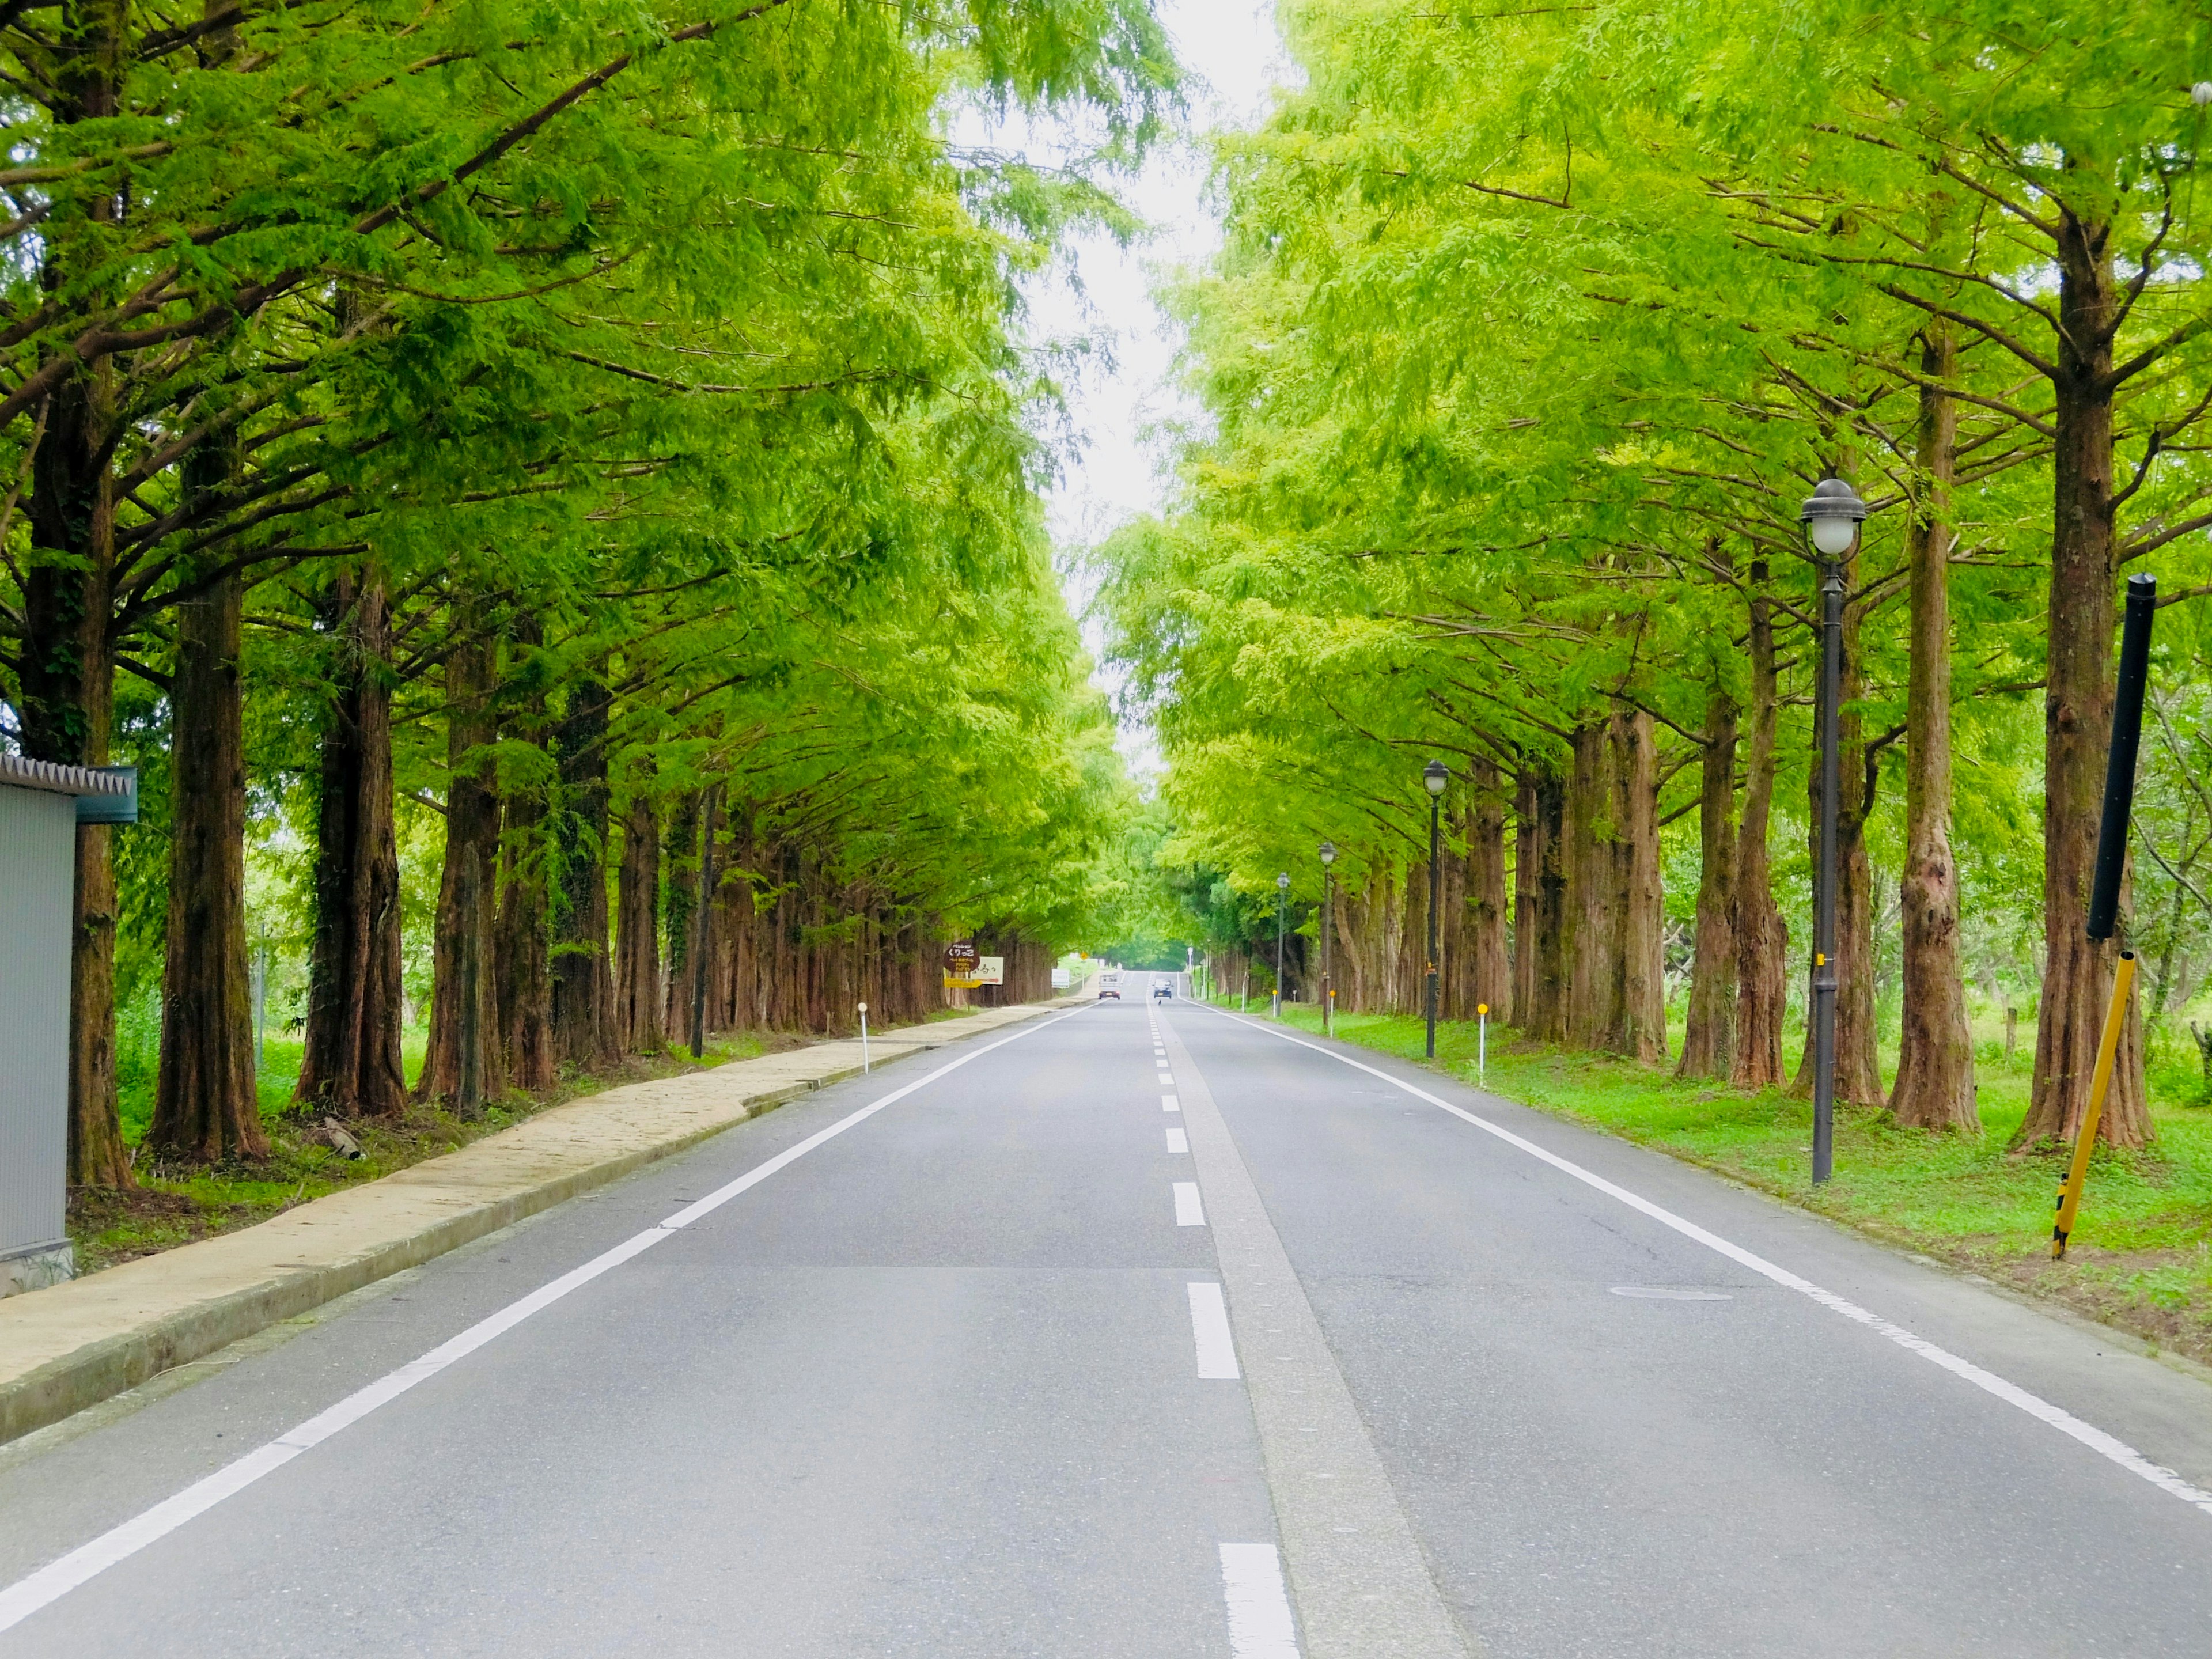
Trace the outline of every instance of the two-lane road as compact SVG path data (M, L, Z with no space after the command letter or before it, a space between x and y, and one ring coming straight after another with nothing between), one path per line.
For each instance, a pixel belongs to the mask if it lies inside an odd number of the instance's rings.
M1081 1009L827 1090L615 1186L380 1287L188 1387L0 1449L0 1656L286 1655L1158 1656L2034 1655L2212 1655L2212 1518L2189 1494L2212 1481L2212 1393L2191 1378L1681 1167L1387 1063L1188 1005L1135 999Z

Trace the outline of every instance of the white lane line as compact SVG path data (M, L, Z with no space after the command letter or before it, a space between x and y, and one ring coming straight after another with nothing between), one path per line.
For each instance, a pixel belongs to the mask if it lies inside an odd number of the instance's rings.
M1189 1150L1187 1136L1183 1129L1178 1126L1168 1126L1166 1129L1166 1139L1169 1153L1177 1155L1188 1155Z
M1162 1108L1164 1112L1174 1113L1181 1111L1178 1097L1174 1094L1163 1094L1162 1098Z
M1206 1220L1198 1184L1194 1182L1179 1182L1172 1184L1176 1224L1180 1227L1206 1225Z
M0 1632L5 1632L104 1571L123 1561L593 1279L647 1250L838 1135L977 1058L1083 1012L1079 1007L970 1051L848 1115L663 1220L483 1319L439 1346L395 1370L171 1497L0 1590Z
M2039 1396L1571 1161L1502 1127L1384 1071L1257 1022L1224 1012L1222 1017L1312 1050L1379 1079L1469 1123L1768 1279L1828 1308L2058 1431L2119 1467L2205 1512L2212 1515L2212 1492L2196 1486L2169 1468L2155 1464L2130 1445Z
M1241 1376L1227 1316L1221 1284L1214 1281L1189 1281L1187 1285L1199 1378L1202 1380L1239 1380Z
M1221 1543L1219 1548L1232 1659L1299 1659L1299 1652L1277 1548L1268 1543Z

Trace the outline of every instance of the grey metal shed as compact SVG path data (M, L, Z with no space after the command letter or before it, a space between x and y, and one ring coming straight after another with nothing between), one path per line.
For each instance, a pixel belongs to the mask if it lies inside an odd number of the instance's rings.
M137 798L133 768L69 768L0 752L0 1296L41 1287L71 1276L73 1255L66 1236L67 1068L76 827L79 822L135 822Z

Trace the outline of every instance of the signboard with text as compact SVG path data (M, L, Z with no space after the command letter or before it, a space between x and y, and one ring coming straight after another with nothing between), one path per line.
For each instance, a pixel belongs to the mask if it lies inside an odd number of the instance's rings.
M1004 957L992 956L976 956L963 971L955 972L951 962L951 951L947 950L947 968L942 979L945 988L966 989L1002 985L1004 981Z

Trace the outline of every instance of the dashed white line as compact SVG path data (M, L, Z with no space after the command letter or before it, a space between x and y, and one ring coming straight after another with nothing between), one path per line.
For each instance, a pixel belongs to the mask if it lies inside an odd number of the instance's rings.
M1189 1150L1187 1135L1180 1126L1168 1126L1166 1129L1166 1141L1169 1152L1175 1155L1188 1155Z
M1176 1222L1178 1226L1205 1226L1206 1219L1198 1184L1194 1182L1179 1182L1172 1184Z
M1299 1650L1277 1549L1268 1543L1221 1543L1219 1549L1232 1659L1299 1659Z
M1163 1094L1162 1098L1162 1108L1164 1112L1176 1113L1181 1110L1178 1096L1172 1094Z
M1194 1335L1199 1379L1238 1381L1241 1377L1221 1285L1215 1281L1189 1281L1187 1286Z

